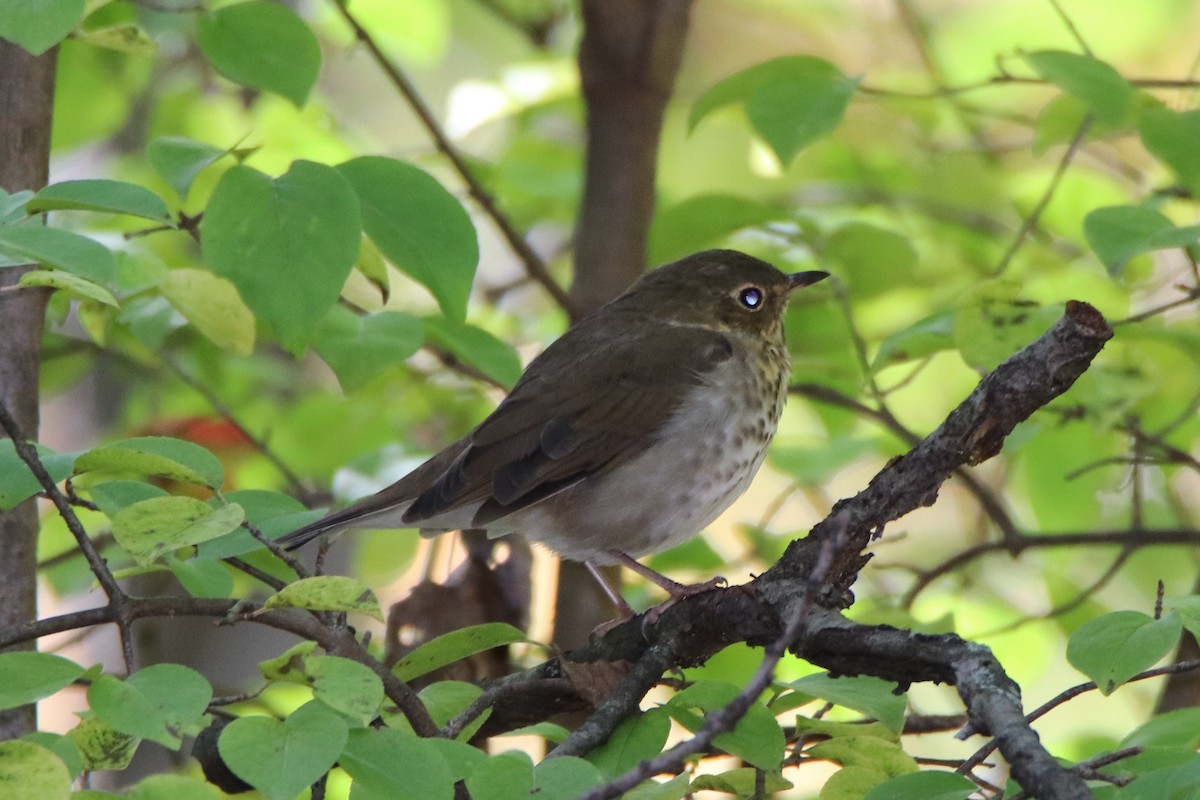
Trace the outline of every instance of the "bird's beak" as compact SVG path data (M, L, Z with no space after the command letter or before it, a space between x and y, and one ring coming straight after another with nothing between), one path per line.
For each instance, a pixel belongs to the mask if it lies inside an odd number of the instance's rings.
M829 277L829 273L822 271L807 271L803 272L793 273L789 275L788 288L790 292L802 287L807 287Z

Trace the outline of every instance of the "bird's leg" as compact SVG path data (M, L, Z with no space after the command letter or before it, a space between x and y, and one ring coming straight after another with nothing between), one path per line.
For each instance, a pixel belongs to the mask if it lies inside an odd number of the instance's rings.
M594 561L589 560L584 562L585 566L600 585L604 592L615 605L623 621L633 617L635 613L616 589L610 584Z
M667 600L646 612L645 623L654 624L662 613L684 598L718 588L726 583L726 579L719 575L706 582L697 584L681 584L644 565L622 551L610 550L609 555L623 565L654 583L670 594Z

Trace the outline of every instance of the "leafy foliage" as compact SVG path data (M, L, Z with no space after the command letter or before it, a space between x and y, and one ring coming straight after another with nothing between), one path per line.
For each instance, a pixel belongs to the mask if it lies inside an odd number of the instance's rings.
M1197 459L1200 135L1182 1L1074 10L1080 34L1058 31L1050 11L965 5L953 21L927 20L901 32L851 9L786 9L770 2L698 6L693 50L665 122L649 257L655 264L712 246L745 249L791 270L828 269L838 284L797 299L787 321L798 387L769 463L774 472L733 515L744 522L660 557L674 571L758 573L785 545L779 535L801 530L942 418L976 381L1050 326L1067 300L1085 300L1122 325L1102 359L1073 391L1016 432L998 468L944 493L939 510L888 532L852 612L863 620L967 635L996 649L1029 700L1053 696L1085 674L1108 700L1037 723L1053 752L1070 763L1137 746L1143 751L1105 767L1120 800L1191 795L1200 778L1195 708L1153 716L1144 674L1199 629L1194 570ZM37 264L3 292L52 292L44 350L45 395L98 380L115 410L97 446L61 454L39 445L39 458L120 580L172 581L165 600L222 599L230 623L283 619L294 629L375 630L416 547L407 531L359 540L351 576L312 574L264 545L317 518L312 486L331 483L339 500L368 493L467 431L520 375L521 361L561 330L565 315L510 259L494 233L497 218L527 231L560 282L580 193L581 98L570 61L578 27L562 2L457 3L349 4L368 36L439 92L446 139L478 186L409 129L409 113L345 57L350 39L336 8L255 1L200 5L0 0L0 36L36 55L60 45L56 144L71 177L35 191L0 192L0 265ZM179 750L204 729L233 777L273 800L296 797L318 780L336 798L452 798L460 781L476 799L573 798L617 778L720 716L750 678L760 654L739 644L680 676L676 691L655 695L583 759L473 747L495 709L465 718L484 690L453 672L501 649L530 667L529 635L510 624L472 620L391 653L390 674L310 640L267 660L239 703L213 699L217 676L167 662L119 674L50 653L0 653L0 710L77 692L88 707L71 731L0 742L0 782L41 798L114 796L71 787L83 772L124 770L141 747ZM867 800L969 797L978 787L966 777L925 768L905 724L947 704L943 694L865 676L837 677L785 660L769 689L685 768L627 792L635 800L678 798L700 791ZM95 582L62 520L48 514L40 543L47 585L65 594ZM45 490L10 441L0 441L0 509L9 509ZM122 790L127 798L217 798L217 789L193 775L155 775ZM419 736L402 697L455 735ZM602 696L621 678L583 669L570 679ZM556 745L570 733L544 721L521 731ZM920 65L888 43L911 34L930 63ZM837 770L821 786L809 785L816 760ZM1153 615L1159 580L1177 597ZM447 601L425 612L439 621L462 609ZM422 686L400 697L393 681Z

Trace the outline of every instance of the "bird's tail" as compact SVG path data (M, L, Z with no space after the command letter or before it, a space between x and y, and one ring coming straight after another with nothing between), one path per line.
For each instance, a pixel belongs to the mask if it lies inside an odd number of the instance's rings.
M325 518L286 534L275 541L289 551L293 551L316 539L328 534L335 533L339 528L328 523L327 518Z
M332 512L312 523L282 536L275 541L288 550L293 551L318 538L339 533L345 530L357 528L364 529L377 529L413 527L402 522L403 513L408 503L397 505L381 501L378 494L364 499L345 508Z

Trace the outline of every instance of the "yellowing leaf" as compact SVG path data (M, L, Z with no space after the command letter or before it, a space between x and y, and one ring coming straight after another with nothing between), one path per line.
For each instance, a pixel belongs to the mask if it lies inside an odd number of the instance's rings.
M170 271L161 285L163 293L174 307L208 338L220 347L232 350L240 355L247 356L253 352L255 340L255 318L231 282L205 270L183 268Z

